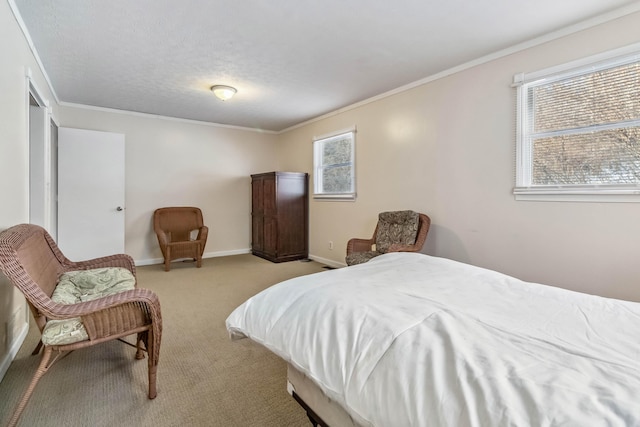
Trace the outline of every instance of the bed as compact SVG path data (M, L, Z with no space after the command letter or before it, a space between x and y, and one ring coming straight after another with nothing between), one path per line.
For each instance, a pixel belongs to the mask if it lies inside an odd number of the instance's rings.
M450 260L416 253L389 253L360 265L305 276L281 282L252 297L232 312L225 323L232 339L249 338L277 354L288 363L289 392L306 408L310 418L329 426L505 426L598 425L625 426L640 425L640 303L610 299L522 281L506 275Z

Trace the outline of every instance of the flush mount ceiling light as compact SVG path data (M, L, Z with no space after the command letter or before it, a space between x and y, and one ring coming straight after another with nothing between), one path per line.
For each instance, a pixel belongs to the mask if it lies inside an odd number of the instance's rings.
M233 87L225 85L215 85L211 87L211 91L215 94L216 97L223 101L227 100L231 98L236 94L237 90Z

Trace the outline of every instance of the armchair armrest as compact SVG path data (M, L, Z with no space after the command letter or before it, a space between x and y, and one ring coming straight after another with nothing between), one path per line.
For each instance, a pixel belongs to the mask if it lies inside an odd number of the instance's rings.
M122 305L130 303L137 303L142 305L151 304L157 304L159 307L159 300L157 296L153 291L142 288L136 288L88 301L85 301L73 304L62 304L49 300L47 305L40 311L49 319L62 320L77 317L83 317L88 316L100 311L110 309Z
M206 242L208 236L208 232L209 230L207 226L201 226L198 231L197 240L205 241Z
M105 297L97 310L81 316L82 322L91 340L94 340L131 333L135 329L152 325L154 336L159 339L162 327L160 303L156 294L150 290L138 288Z
M157 236L159 242L161 246L166 245L170 243L170 239L167 233L163 230L157 228L154 230Z
M49 319L62 320L80 317L89 336L92 341L115 336L122 336L131 333L135 330L149 325L153 325L154 333L157 337L161 331L161 316L160 303L156 294L148 289L137 288L100 298L75 304L62 304L51 301L41 312Z

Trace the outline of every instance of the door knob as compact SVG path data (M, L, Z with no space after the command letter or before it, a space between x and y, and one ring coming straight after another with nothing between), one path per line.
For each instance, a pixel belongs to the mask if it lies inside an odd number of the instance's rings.
M118 211L122 211L123 209L123 208L119 206L115 209Z

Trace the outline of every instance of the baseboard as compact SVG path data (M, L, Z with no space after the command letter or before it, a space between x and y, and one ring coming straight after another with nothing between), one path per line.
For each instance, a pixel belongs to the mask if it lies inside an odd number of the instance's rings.
M28 333L29 327L29 323L25 322L20 332L17 337L11 345L10 349L4 356L4 357L0 363L0 380L1 382L9 367L16 355L24 341Z
M226 251L208 252L203 253L203 258L210 258L228 256L244 254L252 253L250 248L245 248L247 249L242 249ZM140 266L160 264L164 263L164 258L153 258L155 259L136 260L134 261L136 266Z
M313 255L309 255L309 259L311 259L319 263L327 265L334 268L339 268L346 267L346 263L342 263L332 260Z
M238 255L243 254L247 254L251 253L251 248L245 248L247 249L242 249L226 251L206 252L203 254L203 258L208 258L228 256ZM346 263L342 263L332 260L313 255L309 255L308 259L309 258L319 263L327 265L333 268L339 268L346 267ZM162 258L153 258L155 259L135 260L135 265L140 266L162 264L165 260Z

